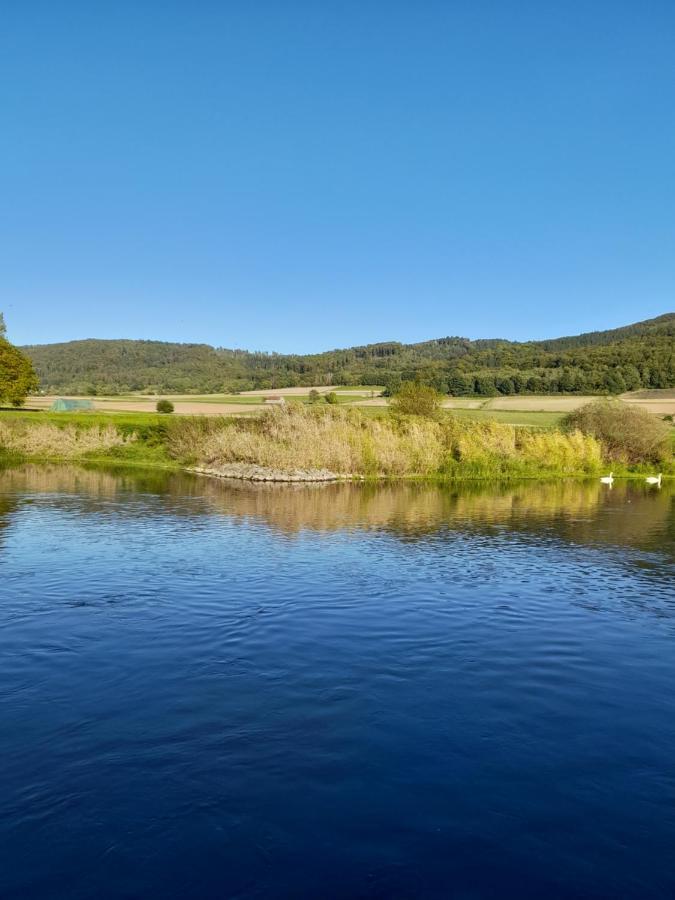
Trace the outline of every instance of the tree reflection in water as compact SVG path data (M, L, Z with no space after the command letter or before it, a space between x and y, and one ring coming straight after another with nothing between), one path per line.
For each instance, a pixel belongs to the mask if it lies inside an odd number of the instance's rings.
M147 515L150 504L154 515L197 517L212 514L257 521L290 538L306 530L320 532L381 530L407 542L455 532L486 533L506 529L537 541L554 540L592 546L625 546L646 551L657 550L672 557L675 533L674 488L667 482L660 490L638 481L617 482L611 491L596 480L541 482L468 482L458 483L394 482L355 484L257 484L200 477L157 470L132 470L32 464L0 470L0 529L7 529L22 503L67 496L71 510L91 513L99 509L120 521Z

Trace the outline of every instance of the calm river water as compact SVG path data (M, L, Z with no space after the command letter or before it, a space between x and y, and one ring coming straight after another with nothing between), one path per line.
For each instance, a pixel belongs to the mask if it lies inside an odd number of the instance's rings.
M250 486L164 474L124 474L58 467L27 467L0 472L0 898L327 898L670 898L675 894L675 495L670 488L579 483L455 488L419 486Z

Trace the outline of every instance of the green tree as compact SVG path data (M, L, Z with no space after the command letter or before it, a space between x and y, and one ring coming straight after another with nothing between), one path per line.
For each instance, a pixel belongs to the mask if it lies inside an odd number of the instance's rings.
M607 387L611 394L617 395L626 392L626 384L619 369L616 369L609 372L606 381Z
M525 384L525 379L521 374L516 373L512 376L512 380L514 387L515 393L519 394L523 392Z
M432 387L416 381L408 381L403 383L397 394L393 397L391 405L395 413L401 415L415 415L430 418L437 418L440 413L443 396Z
M30 359L14 346L6 338L6 330L3 316L0 313L0 404L9 404L16 407L23 405L28 394L37 391L39 386L38 379Z
M399 374L397 373L384 379L384 386L383 396L387 397L394 396L400 391L403 382Z
M325 395L325 399L326 403L333 405L338 403L338 398L336 392L330 392Z
M479 375L476 379L476 393L477 393L483 396L493 396L497 393L495 385L495 380L493 376L489 375Z
M575 379L574 374L569 368L565 368L560 379L560 390L566 393L576 391L577 383Z
M473 379L460 372L455 372L450 376L448 384L450 394L453 395L458 396L470 394L473 392L474 384Z
M156 412L164 414L170 414L174 412L174 405L170 401L165 399L162 399L157 402L156 407Z
M496 386L499 393L507 395L513 394L515 392L515 388L513 382L511 378L507 376L500 376L496 381Z
M640 373L635 365L629 364L623 368L622 373L626 385L626 389L629 391L639 390L642 385Z

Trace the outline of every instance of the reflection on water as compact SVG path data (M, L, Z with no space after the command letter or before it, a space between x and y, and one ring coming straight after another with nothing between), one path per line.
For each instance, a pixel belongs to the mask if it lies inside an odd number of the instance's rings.
M0 471L0 897L5 898L385 898L671 898L675 891L675 764L675 627L673 489L617 482L611 492L597 481L517 484L251 485L169 473L29 465Z
M555 538L585 544L611 544L647 549L654 545L666 553L675 546L675 486L666 481L661 489L645 485L642 480L617 482L611 490L596 479L543 482L530 481L497 483L479 481L440 485L423 482L368 484L265 484L223 480L152 470L128 471L80 468L58 465L29 465L0 471L0 526L12 503L11 494L74 495L85 512L93 510L102 502L107 512L123 518L146 515L143 498L163 497L161 505L153 502L152 515L202 516L209 512L261 522L283 535L293 535L307 529L322 532L369 529L383 530L408 540L446 530L477 530L500 527L533 534L536 540ZM105 505L122 497L125 502L112 506Z

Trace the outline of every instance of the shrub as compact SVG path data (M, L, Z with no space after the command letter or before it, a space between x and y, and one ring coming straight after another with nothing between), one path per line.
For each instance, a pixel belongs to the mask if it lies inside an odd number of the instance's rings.
M446 474L480 477L525 476L552 474L590 474L597 471L601 463L601 446L595 438L573 430L570 434L554 430L546 431L516 427L491 421L475 422L451 418L444 427L448 451L444 468Z
M169 401L165 399L162 399L157 402L156 407L156 412L163 414L170 414L174 412L174 405Z
M524 464L543 470L550 470L562 473L586 472L591 473L597 471L602 463L602 449L597 439L578 430L574 430L566 434L554 430L544 431L525 429L518 429L516 435L516 444L517 452Z
M434 419L439 417L443 396L432 387L423 384L419 382L408 381L403 383L393 398L391 404L394 411L400 415L415 415Z
M671 455L668 427L655 416L634 406L618 401L599 400L586 405L570 413L562 423L569 430L576 429L599 440L603 446L606 455L610 460L628 464L655 463L666 460Z
M320 401L320 393L314 388L309 391L308 399L310 404L314 404Z
M325 395L325 401L329 404L334 405L338 403L338 398L336 392L330 392Z

